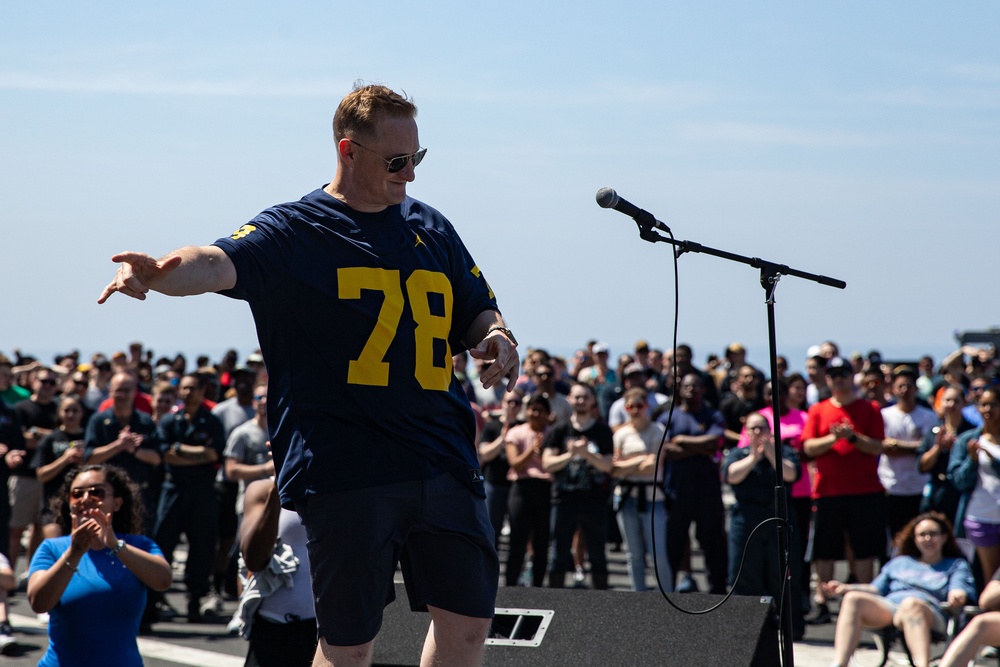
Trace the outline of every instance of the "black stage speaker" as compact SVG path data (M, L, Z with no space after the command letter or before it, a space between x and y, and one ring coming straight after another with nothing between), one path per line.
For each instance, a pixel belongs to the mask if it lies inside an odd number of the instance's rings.
M656 592L641 593L566 589L499 588L497 610L485 652L484 666L602 667L685 666L689 665L731 667L773 667L779 664L777 627L770 598L732 596L726 604L711 613L695 616L676 611ZM397 600L386 608L382 629L375 643L374 662L376 666L417 666L430 618L428 614L410 612L403 585L396 584ZM670 594L670 600L685 610L703 610L717 603L723 597L704 594Z

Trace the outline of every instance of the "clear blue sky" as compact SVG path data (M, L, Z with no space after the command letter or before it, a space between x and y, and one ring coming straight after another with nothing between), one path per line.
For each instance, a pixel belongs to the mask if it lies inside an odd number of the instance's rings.
M616 354L643 337L659 347L669 345L674 282L668 246L643 243L628 218L595 205L594 192L606 185L671 225L677 237L847 280L843 292L786 277L777 291L778 343L799 369L805 347L830 337L849 350L878 347L889 357L951 350L953 330L999 325L996 260L1000 210L1000 2L645 3L293 2L52 3L10 1L0 5L0 227L5 281L0 347L47 355L59 350L112 351L140 339L160 353L249 351L257 345L247 305L216 296L95 302L114 270L110 255L129 248L160 255L180 245L211 243L272 204L297 198L329 181L336 165L329 123L337 103L358 77L407 91L418 104L421 143L430 150L409 190L450 217L498 294L503 312L523 343L569 353L589 337L607 340ZM749 347L751 360L765 362L766 318L756 271L702 255L680 258L680 338L693 344L698 360L737 339Z

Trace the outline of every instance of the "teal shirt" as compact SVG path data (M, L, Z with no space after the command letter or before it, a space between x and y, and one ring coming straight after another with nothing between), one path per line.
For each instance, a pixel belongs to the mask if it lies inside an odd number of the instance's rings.
M13 407L15 403L30 397L31 392L28 390L16 385L12 385L10 388L0 393L0 398L9 406Z

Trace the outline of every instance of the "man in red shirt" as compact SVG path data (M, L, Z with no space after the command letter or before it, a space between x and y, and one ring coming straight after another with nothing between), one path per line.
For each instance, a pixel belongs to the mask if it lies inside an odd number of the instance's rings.
M816 594L817 607L811 621L815 623L829 622L830 617L821 585L832 579L835 561L845 558L845 533L854 555L854 573L860 583L868 583L873 579L874 559L884 553L886 543L885 520L885 492L877 474L877 461L882 449L884 430L881 413L867 401L858 398L854 392L852 366L841 357L833 357L827 364L826 382L832 397L810 407L802 436L805 455L815 461L816 472L813 481L814 519L811 556L820 582Z

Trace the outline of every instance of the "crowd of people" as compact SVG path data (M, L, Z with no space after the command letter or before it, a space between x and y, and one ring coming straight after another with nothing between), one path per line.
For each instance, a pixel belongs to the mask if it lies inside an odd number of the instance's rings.
M624 543L633 591L648 590L648 568L652 565L660 590L685 592L699 590L690 572L691 530L704 556L709 593L779 594L775 531L759 531L748 544L750 531L774 513L776 450L781 451L792 529L793 633L800 638L806 624L833 621L828 600L844 590L833 582L834 563L847 560L852 585L868 586L898 552L898 535L912 541L915 517L934 511L965 547L977 585L966 593L969 601L1000 568L1000 406L997 402L998 361L993 347L963 346L936 365L931 357L887 363L877 351L844 355L831 340L808 350L804 374L791 371L787 358L779 357L777 379L746 362L746 350L737 343L697 368L690 345L659 351L643 340L612 362L607 344L592 340L569 360L537 349L527 351L522 374L513 393L487 392L468 382L469 398L481 408L480 458L487 481L487 500L498 536L505 519L511 535L505 583L541 586L548 571L548 586L563 587L570 534L577 534L572 555L579 583L589 562L593 588L607 586L602 535ZM722 483L730 486L734 498L727 532ZM780 449L773 439L776 409L781 433ZM777 407L771 401L777 391L782 399ZM571 481L563 470L572 463ZM568 409L555 409L568 399Z
M750 531L773 513L775 455L773 394L780 391L782 468L793 526L794 629L800 636L805 622L826 623L832 620L828 599L851 592L878 597L899 553L923 558L921 521L937 520L948 545L963 541L972 566L961 587L969 601L1000 569L1000 395L996 386L998 359L986 348L961 348L937 366L927 356L913 364L883 363L878 354L842 356L833 342L811 348L801 375L779 357L780 378L771 378L745 361L746 351L738 343L696 368L690 345L663 352L642 341L611 364L607 345L591 341L568 360L539 349L528 350L516 388L484 387L473 380L486 369L461 354L453 366L477 416L479 455L496 546L508 535L503 582L508 586L584 586L608 588L606 549L624 545L632 590L698 591L692 574L690 532L704 555L709 592L776 593L780 582L773 563L775 531ZM45 364L29 357L0 358L0 447L10 503L0 503L10 534L0 545L13 573L23 550L33 572L59 562L55 539L68 540L73 522L60 514L78 470L122 470L135 485L138 525L128 532L147 537L142 549L169 562L183 533L189 548L184 580L189 599L186 617L194 623L221 607L222 596L236 595L235 562L247 484L275 474L267 445L267 373L257 352L238 365L235 350L215 364L202 357L191 368L183 356L155 359L136 343L129 351L83 359L75 352ZM863 607L866 599L848 595L841 607L840 655L850 655L860 621L894 619L899 605ZM140 630L174 612L151 587ZM255 526L264 507L276 503L273 484L254 493ZM834 562L849 560L851 584L833 581ZM728 531L722 485L733 491ZM273 531L282 510L267 511ZM812 592L809 583L813 570L820 581ZM12 631L0 620L0 637ZM51 593L40 610L52 608Z
M170 584L170 564L183 533L188 545L183 579L189 599L185 618L194 624L222 611L223 598L235 599L239 592L237 545L248 486L257 479L273 487L274 466L268 446L267 411L267 373L258 352L239 365L232 350L216 365L201 357L193 369L181 355L155 360L136 343L128 354L96 355L84 361L76 352L47 364L18 354L12 359L0 354L0 455L5 460L0 472L8 490L1 498L0 576L9 570L12 584L0 590L0 602L5 602L7 589L25 585L33 609L50 622L54 651L65 650L80 634L65 634L67 613L74 619L73 600L82 599L87 610L96 603L84 581L107 580L115 561L128 565L130 560L114 549L116 535L133 548L158 556L165 572L154 586L139 575L143 594L135 620L135 631L149 632L152 623L181 615L161 595ZM4 604L0 604L0 648L12 647L14 642ZM24 578L16 583L11 577L23 554L26 562ZM105 541L115 557L111 562L94 555ZM297 544L301 564L300 576L308 574L308 557ZM99 522L82 533L81 524L94 512ZM296 623L312 619L296 606L293 616ZM89 483L89 492L77 489L78 478ZM126 507L120 529L115 509ZM104 593L119 597L124 591L114 588ZM272 525L256 516L251 525ZM35 571L50 573L35 582ZM124 653L127 664L142 664ZM309 601L308 587L298 586Z
M781 357L778 379L747 363L745 349L736 343L698 368L690 345L660 351L642 341L611 364L609 346L593 340L568 359L530 348L514 390L473 382L489 365L458 354L453 368L477 415L478 449L496 546L508 535L503 582L509 586L586 586L608 588L607 549L623 543L632 590L693 591L690 533L704 555L709 592L775 593L779 584L773 563L774 531L759 531L748 545L751 529L773 513L776 449L781 451L792 524L795 633L802 634L804 622L831 622L829 599L855 591L874 598L889 592L884 583L899 555L937 562L943 552L923 549L929 521L939 521L940 531L971 545L969 576L960 586L970 602L1000 568L1000 400L995 353L985 348L961 348L937 366L927 356L913 364L884 364L878 354L842 356L833 342L811 349L800 375ZM248 483L275 475L267 444L267 373L257 352L240 364L233 350L216 363L200 357L192 367L183 356L156 359L138 343L127 352L83 358L73 352L46 363L20 354L0 358L0 452L9 494L0 507L10 534L0 545L12 574L24 554L32 571L53 571L63 551L74 558L62 570L76 572L82 548L57 549L75 524L59 514L80 470L103 477L83 496L98 502L108 464L134 482L137 506L145 508L129 531L148 541L128 542L170 563L182 533L189 544L184 580L189 599L186 617L194 623L221 607L221 597L236 595L235 561ZM866 613L865 598L848 595L841 607L841 623L893 619L899 608L879 602ZM175 613L151 585L141 627ZM272 484L252 494L256 525L263 509L277 503ZM849 560L851 584L833 581L834 562ZM780 393L781 447L774 442L775 390ZM845 656L857 643L853 624L843 631ZM724 484L734 497L727 532ZM85 539L113 541L105 526ZM38 609L48 612L55 603L50 592ZM0 620L0 637L11 632ZM813 570L820 583L810 591Z

